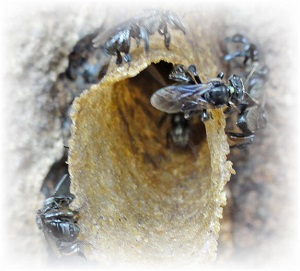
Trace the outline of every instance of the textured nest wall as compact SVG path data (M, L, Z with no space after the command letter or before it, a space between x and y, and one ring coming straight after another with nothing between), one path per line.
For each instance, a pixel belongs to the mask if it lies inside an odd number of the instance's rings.
M222 206L226 203L224 187L230 177L231 163L225 161L229 150L224 130L225 120L221 109L213 110L211 119L205 126L198 121L194 126L197 134L196 157L190 149L180 150L166 148L166 135L169 129L168 125L158 126L163 114L150 105L150 95L162 86L152 78L146 68L153 63L161 62L155 67L167 77L171 67L167 63L176 64L181 63L187 65L194 62L200 71L204 70L211 78L216 72L215 59L212 52L214 37L205 32L201 27L195 27L193 33L205 38L205 44L200 44L203 53L196 64L191 44L184 40L183 34L175 31L171 32L172 41L169 51L164 46L162 37L157 34L150 38L150 53L146 57L143 48L131 48L133 62L129 66L125 64L119 67L112 63L108 72L101 82L82 94L73 104L74 112L72 116L74 124L70 145L69 168L71 175L73 192L77 196L78 206L82 205L80 222L82 238L91 244L91 249L87 249L87 257L101 262L105 259L109 263L140 262L145 263L170 264L204 262L215 258L216 242L220 226L218 221L222 216ZM201 20L208 19L203 15Z
M266 264L266 258L270 261L290 261L292 252L290 240L294 241L295 232L293 200L296 193L294 187L296 162L295 155L295 110L298 106L295 93L296 76L294 32L295 17L292 6L282 5L270 8L269 4L242 4L220 8L197 5L180 9L180 13L190 14L184 18L201 20L200 24L191 24L193 36L185 36L172 31L171 51L164 50L161 37L151 36L150 43L151 53L147 58L142 49L133 48L133 60L141 59L142 63L133 63L129 70L125 64L121 70L113 66L101 84L86 91L75 101L73 116L74 125L69 162L73 181L72 190L76 195L75 206L82 208L80 221L81 237L95 246L96 250L89 246L85 247L88 257L110 263L115 252L121 264L128 257L137 257L139 262L142 251L148 253L149 257L142 260L160 260L164 256L168 262L175 253L184 253L177 259L183 263L183 255L190 256L190 261L198 255L197 261L215 258L216 240L219 228L220 206L225 203L223 187L229 176L230 167L225 158L228 148L224 140L223 117L220 111L212 111L214 119L205 126L195 123L199 136L196 146L199 156L197 160L191 151L168 150L165 143L168 121L160 129L157 124L162 115L149 105L149 96L159 85L145 83L148 79L147 64L165 60L156 66L163 72L169 71L168 63L196 64L202 79L214 77L222 66L218 61L223 56L219 49L219 43L225 36L240 32L252 38L260 47L270 71L267 87L267 110L269 114L269 125L263 132L258 133L256 143L247 151L233 151L229 157L237 174L232 177L227 190L227 205L223 214L218 250L219 262L242 259L242 265ZM9 266L44 266L48 261L44 237L36 226L35 216L44 199L40 191L44 179L53 165L63 157L64 138L60 120L61 108L68 108L75 82L68 84L60 79L60 75L68 66L68 56L77 40L92 32L102 24L104 14L120 19L136 12L120 9L116 15L114 8L106 9L100 3L91 5L58 6L47 8L32 7L28 13L22 11L9 18L5 32L7 39L5 51L8 65L5 81L8 98L3 116L7 116L5 174L3 213L5 222L4 254ZM186 240L185 247L178 246L177 240ZM52 93L52 86L59 82L58 90ZM210 244L206 252L202 246L206 241ZM158 255L159 248L164 248L164 255ZM223 147L221 155L214 147ZM291 18L284 18L283 14L289 14ZM220 181L216 181L220 176L225 177ZM214 216L207 217L207 212Z

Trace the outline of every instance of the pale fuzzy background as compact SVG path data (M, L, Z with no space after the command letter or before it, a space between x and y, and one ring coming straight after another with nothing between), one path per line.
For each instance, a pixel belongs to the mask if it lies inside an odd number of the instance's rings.
M34 221L23 221L27 211L26 207L16 210L13 206L19 201L30 204L36 204L35 210L41 207L36 202L38 182L46 173L54 158L60 156L55 147L63 145L61 141L54 142L46 142L37 138L28 138L21 134L33 130L39 120L41 130L48 119L39 119L36 115L37 109L22 112L23 108L30 105L29 99L33 97L34 91L39 92L41 86L51 85L58 73L65 70L67 63L64 57L60 63L54 63L57 70L53 72L45 69L54 55L46 53L61 54L66 56L80 36L99 26L102 21L100 14L106 9L105 1L70 1L63 1L1 1L1 95L1 159L1 223L1 249L0 253L1 265L7 268L44 268L39 256L32 243L41 241L42 237L40 232L35 228L33 234L26 228L25 233L26 237L30 236L25 243L27 247L27 253L20 253L24 247L24 243L20 243L20 251L14 256L17 245L11 244L15 229L19 231L28 224L32 223L34 227ZM271 19L288 31L273 33L283 38L281 44L285 45L287 39L286 48L288 60L283 60L281 70L286 70L284 78L280 77L276 80L287 80L290 87L281 90L283 99L295 107L290 115L291 124L291 138L295 139L299 132L299 89L298 85L299 77L299 33L299 1L262 1L188 1L189 6L195 2L204 9L209 6L218 5L222 11L222 6L229 3L236 6L243 15L256 10L261 14L265 14L266 28L256 30L261 32L268 31L267 25ZM270 247L270 259L266 254L266 261L256 266L254 270L281 270L296 266L299 262L299 231L300 227L299 216L299 185L298 168L291 167L289 174L291 180L287 180L287 189L291 191L291 197L295 198L289 212L294 216L289 225L290 233L285 232L282 242L274 239L274 247ZM22 51L20 41L26 42L33 33L40 33L40 39L54 39L61 40L62 44L57 44L57 50L51 51L47 46L40 48L35 45L23 44L26 50ZM215 265L205 267L209 270L251 270L255 263L251 266L238 260L231 262L220 262ZM20 153L29 155L31 148L35 149L34 167L29 163L23 170L24 175L21 179L15 174L14 169L19 167L24 161L24 157L19 157ZM65 36L57 30L57 36L53 37L53 32L46 33L42 31L56 27L50 22L53 16L59 19L64 28L75 33ZM23 72L20 68L26 66L28 55L35 57L36 71L32 78L22 78ZM295 143L294 153L289 155L292 165L299 165L299 144ZM122 10L123 5L134 5L134 1L128 1L108 1L114 9ZM176 2L180 5L185 0L181 1L144 1L145 4L151 3L157 6L161 3L171 3L176 7ZM243 23L244 27L256 23L254 16L252 20ZM58 124L54 121L51 128L53 133L57 132ZM9 218L14 217L14 225L7 225ZM238 13L235 17L231 12L232 21L238 21ZM276 246L280 246L280 255L276 255ZM289 145L291 139L287 138L283 144ZM22 183L23 179L31 181L29 185ZM292 90L293 96L285 95ZM46 19L47 15L50 19L47 26ZM58 51L62 46L65 51ZM71 266L72 271L78 267ZM250 263L253 256L249 255ZM80 13L80 19L75 19ZM14 95L14 90L20 96ZM21 77L22 81L16 80ZM27 197L21 199L22 195ZM47 73L47 77L42 76ZM47 101L43 101L47 106Z

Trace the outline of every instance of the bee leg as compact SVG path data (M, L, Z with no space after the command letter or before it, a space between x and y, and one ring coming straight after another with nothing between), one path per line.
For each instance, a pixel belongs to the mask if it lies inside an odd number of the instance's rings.
M201 84L202 82L200 79L199 75L197 73L196 67L195 65L191 65L188 67L188 71L194 76L196 83L197 84Z
M131 56L129 52L129 47L131 46L128 46L121 51L124 52L124 57L123 58L125 63L130 63L131 59Z
M230 148L244 148L249 145L253 143L255 138L254 134L246 135L242 133L240 133L228 132L227 135L229 142Z
M161 24L160 28L159 26L158 33L163 36L164 36L164 43L166 48L169 49L171 38L170 34L167 27L167 24Z
M125 53L124 58L124 62L128 63L128 65L130 65L131 59L131 55L129 53Z
M147 31L144 27L141 27L140 30L140 36L141 38L144 42L144 46L146 54L147 56L149 52L149 35Z
M247 136L253 134L253 131L250 130L247 123L247 116L249 111L248 110L244 110L246 111L242 111L238 116L238 119L236 124L240 130L241 130L244 135Z
M169 49L170 45L171 37L168 31L166 34L165 32L165 38L164 43L166 48Z
M238 118L236 123L237 127L241 130L241 133L232 132L228 132L227 135L229 140L229 144L231 148L243 148L253 143L255 138L254 131L257 129L252 128L250 129L247 122L249 110L246 110L246 107L238 116Z
M168 31L167 25L165 25L163 31L164 39L164 43L166 48L169 49L170 45L171 37L169 32Z
M75 254L78 254L78 256L83 257L85 260L86 258L83 252L82 248L83 242L79 241L76 241L71 243L63 244L59 239L57 242L57 246L61 254L67 256Z
M246 54L246 55L243 62L244 66L246 65L249 59L250 58L248 54Z
M116 63L118 66L122 64L122 57L120 51L117 51L116 54L117 56Z
M160 28L162 27L161 25L158 31L159 34L163 36L164 36L164 30Z
M217 76L217 78L220 78L222 80L224 77L224 72L220 72Z
M225 55L224 60L225 61L230 61L235 58L239 57L243 57L247 58L247 52L243 51L238 51L232 54L229 54Z
M121 44L120 43L117 49L118 51L124 53L124 57L123 58L125 63L129 63L131 61L131 57L129 53L131 42L130 43L130 39L129 32L124 39Z
M208 121L210 117L209 118L209 114L208 114L206 109L203 109L201 116L201 121L204 122Z

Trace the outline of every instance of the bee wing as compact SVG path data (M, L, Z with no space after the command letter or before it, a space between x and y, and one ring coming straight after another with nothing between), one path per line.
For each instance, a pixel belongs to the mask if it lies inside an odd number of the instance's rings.
M258 106L259 104L259 102L249 94L250 93L245 92L244 99L248 104L249 107L254 106Z
M259 106L257 107L256 107L249 109L249 111L247 115L247 124L249 129L253 132L254 132L260 129L264 129L267 125L268 117L266 112L263 107Z
M152 106L159 110L170 114L185 111L193 111L200 110L204 108L209 108L212 106L202 97L204 93L210 90L213 86L210 84L198 84L196 85L188 85L170 86L160 89L154 93L151 97L150 102Z
M102 29L98 35L92 40L93 46L95 48L96 48L104 44L107 40L112 39L116 39L116 36L120 33L125 31L129 31L130 24L130 20L127 20L127 21L120 23L116 25L112 28Z
M94 49L95 48L97 48L103 45L110 37L115 35L119 29L115 30L115 29L112 30L110 29L100 32L92 41Z
M103 32L99 34L92 40L93 46L94 48L98 48L106 39L109 36L105 33Z

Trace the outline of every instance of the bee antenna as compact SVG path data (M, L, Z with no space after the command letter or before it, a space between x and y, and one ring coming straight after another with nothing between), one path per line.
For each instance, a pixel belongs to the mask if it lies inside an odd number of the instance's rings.
M255 72L258 66L258 63L254 63L252 68L247 77L244 85L247 85L254 72Z
M244 92L244 95L248 97L255 105L259 105L259 102L248 93L246 92Z

